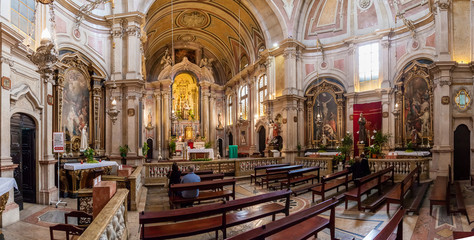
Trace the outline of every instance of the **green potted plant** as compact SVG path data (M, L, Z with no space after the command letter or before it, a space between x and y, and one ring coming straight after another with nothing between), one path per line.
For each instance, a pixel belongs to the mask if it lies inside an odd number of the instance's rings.
M149 147L147 143L148 142L145 142L142 147L142 154L146 160L147 157L147 154L150 148Z
M173 140L172 139L169 143L170 158L171 157L172 157L174 153L176 150L176 142Z
M127 144L123 146L119 146L119 149L120 155L122 158L122 165L126 165L126 158L127 154L129 151L130 150L128 145Z
M317 147L319 148L318 152L328 152L326 151L327 147L326 145L325 145L321 144Z
M405 152L414 152L414 150L413 143L410 141L408 141L406 145L407 150L406 148Z
M83 153L87 160L87 163L98 163L98 161L94 159L95 152L94 149L90 148L88 148L83 152L85 153Z
M205 143L204 147L207 149L211 148L212 146L212 142L209 141Z
M366 147L365 150L369 152L370 156L373 158L378 158L376 157L380 156L381 152L381 147L379 145L373 144L373 145Z
M353 138L352 134L348 132L342 139L341 142L341 146L338 147L338 151L342 153L345 157L347 161L348 160L350 159L350 155L352 148L353 142Z

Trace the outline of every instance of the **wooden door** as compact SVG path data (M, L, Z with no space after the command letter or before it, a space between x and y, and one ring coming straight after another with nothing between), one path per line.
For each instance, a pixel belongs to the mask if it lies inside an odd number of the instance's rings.
M14 169L14 176L17 182L19 189L19 194L15 194L15 202L22 206L24 202L36 203L36 148L35 150L36 142L36 130L34 120L26 115L22 114L14 114L11 119L11 156L14 164L18 164L18 168Z
M147 146L148 144L149 149L147 153L147 160L149 159L153 159L153 141L152 139L148 139L147 142Z
M266 132L264 127L261 127L258 133L259 135L259 151L262 155L264 151L266 146L265 140L266 136Z
M454 180L465 180L469 179L470 175L470 132L467 126L462 124L457 127L454 133L454 162L453 166L454 176Z

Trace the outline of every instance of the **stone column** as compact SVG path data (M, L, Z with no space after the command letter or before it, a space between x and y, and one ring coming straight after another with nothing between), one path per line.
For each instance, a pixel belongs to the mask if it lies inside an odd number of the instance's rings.
M390 85L391 80L390 79L391 70L390 67L390 61L391 61L395 60L395 56L390 56L390 46L391 48L390 42L388 39L388 37L384 37L381 44L382 48L381 55L381 69L382 77L380 86L383 89L392 87Z
M201 137L205 137L209 139L209 135L208 137L209 131L209 97L210 95L209 90L209 86L207 82L201 82L201 110L202 115L201 116L201 134L200 132Z
M275 69L275 57L273 56L269 56L267 59L266 64L268 87L268 95L270 100L275 98L275 80L276 76Z
M457 65L455 62L448 61L450 62L436 62L430 66L430 71L433 75L434 79L433 94L433 123L434 145L432 149L433 157L432 166L430 169L430 177L443 176L448 176L448 164L453 164L453 149L452 112L452 106L451 91L450 86L452 82L452 72ZM441 102L443 98L450 100L446 105Z
M163 124L162 117L162 95L160 90L155 90L154 92L155 104L155 124L156 134L155 132L156 140L155 147L153 155L157 157L158 160L161 160L163 156L162 151L163 147L162 142L163 144L162 128Z
M141 79L141 75L142 63L141 65L142 58L141 51L139 51L141 43L140 36L141 38L141 25L142 19L136 16L126 22L128 23L126 30L127 36L128 36L127 41L127 48L128 52L126 62L127 62L126 66L126 79Z
M106 124L107 133L107 154L112 157L120 158L119 146L123 145L122 140L123 140L122 135L124 131L122 124L123 124L123 118L124 110L122 102L122 88L120 84L117 84L117 88L108 95L110 95L107 102L107 109L111 109L111 102L114 97L117 103L116 107L119 112L114 124L111 119L107 114ZM109 83L107 87L114 83ZM106 91L109 92L111 91Z
M305 131L304 133L305 128L304 123L305 123L304 118L304 99L300 99L298 102L297 113L297 131L298 133L297 142L301 147L302 152L305 148Z
M306 131L307 136L306 147L308 148L312 148L313 133L312 128L312 127L314 123L312 120L313 112L313 106L310 104L309 103L306 107L307 111L306 120L306 125L307 133Z
M123 142L128 145L130 151L126 156L138 156L138 132L141 129L138 129L139 123L138 124L140 111L139 108L138 110L140 94L135 87L129 85L124 88L124 92L123 109L124 109L123 118L122 130L123 136Z
M166 159L170 158L169 157L169 144L171 136L171 118L170 120L171 114L171 80L163 80L162 83L162 116L163 126L162 130L163 142L162 157Z
M452 0L439 0L435 1L436 11L437 14L435 19L436 23L436 32L435 30L436 38L436 50L438 57L438 61L451 61L452 59L450 50L451 42L450 43L451 36L450 27L451 19L450 15L449 10L451 6Z
M122 20L119 21L114 23L112 27L112 36L113 40L112 49L112 62L113 66L112 67L112 74L111 79L114 80L119 80L123 78L122 75L123 57L123 38L122 40L123 35Z
M210 98L210 106L209 110L210 110L209 116L210 114L209 134L208 141L211 141L216 154L217 156L217 150L216 152L217 146L216 130L217 124L217 120L216 122L217 116L217 112L216 107L217 109L216 102L217 94L215 90L213 90L211 95Z
M285 61L285 88L283 91L283 95L287 95L298 94L298 90L297 92L295 77L296 79L296 48L294 47L289 47L284 50L284 54L283 54Z
M248 133L249 133L248 137L249 151L249 155L251 155L256 152L257 152L256 146L255 133L255 116L257 113L258 109L257 105L258 103L258 99L257 94L258 89L256 86L256 81L255 77L251 76L249 76L248 83L249 81L248 87L249 91L248 92L248 100L249 104L248 115L249 124Z
M99 115L100 117L99 112L102 96L102 91L101 80L99 79L94 79L94 84L92 89L93 103L93 126L90 126L90 129L93 129L93 141L94 139L93 145L96 152L100 151L100 135L99 126L100 122Z

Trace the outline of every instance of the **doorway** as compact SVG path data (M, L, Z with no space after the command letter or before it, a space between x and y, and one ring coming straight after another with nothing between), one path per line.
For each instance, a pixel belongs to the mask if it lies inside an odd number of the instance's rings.
M36 129L36 125L33 119L27 115L16 113L11 118L11 155L13 163L19 165L14 171L14 176L19 188L19 192L15 194L14 201L20 205L21 210L23 206L23 202L36 203Z
M220 137L218 140L218 151L220 156L222 157L224 156L223 151L223 141Z
M233 136L232 132L229 132L228 139L228 145L233 145Z
M260 130L258 131L259 141L258 140L259 144L259 148L258 148L260 153L263 154L266 146L265 140L266 136L266 132L264 127L260 127Z
M151 138L147 140L147 144L149 148L147 152L147 156L146 160L148 163L148 159L153 159L153 138L152 140Z
M470 175L470 131L466 125L462 124L455 129L454 135L454 162L453 166L454 172L454 180L465 180L469 179Z

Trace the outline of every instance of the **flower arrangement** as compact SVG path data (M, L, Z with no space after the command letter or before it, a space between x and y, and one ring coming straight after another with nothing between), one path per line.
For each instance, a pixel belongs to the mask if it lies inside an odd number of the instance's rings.
M125 146L119 146L119 149L120 155L123 159L124 158L128 155L127 154L129 151L130 150L128 145L123 145Z
M208 149L212 147L212 143L213 142L209 141L205 143L204 147L207 149Z
M404 151L406 152L414 152L414 150L413 143L410 141L408 141L406 145L407 150Z
M142 147L142 153L145 158L147 157L147 154L150 148L149 147L147 143L146 141Z
M338 153L333 157L333 161L336 165L337 164L340 162L344 162L345 158L345 154L339 153Z
M94 149L93 149L89 147L90 148L88 148L84 151L84 155L87 159L87 163L98 163L98 161L94 159L95 152Z

